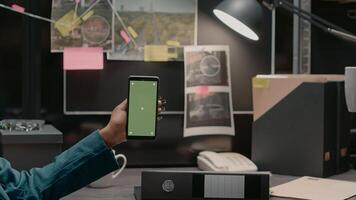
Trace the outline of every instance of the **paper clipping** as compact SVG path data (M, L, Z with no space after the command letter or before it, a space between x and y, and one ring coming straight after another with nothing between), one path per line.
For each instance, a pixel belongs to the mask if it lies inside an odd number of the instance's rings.
M232 108L231 83L229 52L229 46L190 46L184 48L185 66L185 107L184 130L184 137L203 135L235 135L234 122Z
M51 18L56 23L51 25L51 52L63 52L65 47L99 47L104 49L104 51L112 51L112 8L111 8L108 0L83 0L78 3L72 0L52 0L52 11Z
M196 45L197 0L113 0L116 14L120 14L122 22L113 16L113 36L114 40L113 47L113 52L106 55L109 60L149 61L183 61L183 46ZM134 41L127 41L119 32L125 29L122 24L127 25L128 33Z

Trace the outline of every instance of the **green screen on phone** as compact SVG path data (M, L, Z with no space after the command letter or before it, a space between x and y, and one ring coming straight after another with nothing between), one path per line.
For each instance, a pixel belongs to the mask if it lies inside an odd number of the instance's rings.
M129 99L128 128L128 136L153 137L155 136L156 128L156 123L157 101L157 81L133 80L132 79L129 83L130 90Z

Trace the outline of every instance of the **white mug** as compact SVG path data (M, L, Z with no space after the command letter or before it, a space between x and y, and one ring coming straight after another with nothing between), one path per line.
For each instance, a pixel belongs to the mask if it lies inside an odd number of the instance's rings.
M345 90L346 100L349 112L351 112L355 113L356 111L356 67L346 67L345 72Z
M127 158L122 154L115 155L115 151L113 150L114 155L116 160L120 158L124 159L123 160L123 164L122 167L118 170L114 172L112 172L101 178L96 181L92 182L89 186L95 188L104 188L113 186L113 183L114 181L123 170L126 166L127 162Z

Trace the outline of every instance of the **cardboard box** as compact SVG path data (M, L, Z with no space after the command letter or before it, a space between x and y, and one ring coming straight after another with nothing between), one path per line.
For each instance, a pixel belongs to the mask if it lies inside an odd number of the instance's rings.
M253 79L253 94L254 116L252 139L252 160L256 163L260 170L269 170L273 173L301 176L308 176L327 177L345 171L347 168L348 147L347 140L348 134L347 129L349 124L345 123L348 115L347 109L344 103L346 98L341 93L344 77L339 75L260 75Z

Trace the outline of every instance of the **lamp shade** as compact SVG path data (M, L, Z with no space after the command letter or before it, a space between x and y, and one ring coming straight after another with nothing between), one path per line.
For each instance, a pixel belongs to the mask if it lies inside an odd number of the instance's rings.
M248 38L255 41L258 41L260 32L263 13L261 5L255 0L225 0L219 4L213 11L217 18L219 19L229 27L235 31Z

